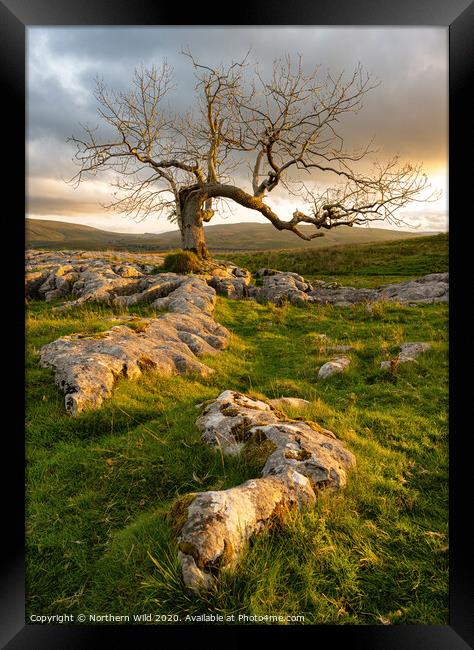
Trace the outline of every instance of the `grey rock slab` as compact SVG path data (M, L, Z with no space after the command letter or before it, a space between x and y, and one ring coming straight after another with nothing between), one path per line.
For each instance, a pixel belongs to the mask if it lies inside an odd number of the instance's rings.
M240 557L250 538L265 528L272 520L277 519L290 509L298 509L314 504L319 490L323 488L335 490L345 487L347 471L355 465L355 457L334 434L313 422L289 419L276 412L272 405L261 400L256 400L236 391L226 390L211 403L207 403L196 423L202 434L203 441L226 454L240 453L246 443L267 444L268 454L261 476L227 490L204 492L190 495L176 505L173 514L183 520L177 540L184 584L189 588L199 590L211 588L217 568L232 567Z
M244 277L224 278L214 277L207 283L215 289L217 293L226 297L233 299L240 299L246 297L246 290L248 283Z
M379 289L378 298L380 300L394 301L402 303L422 303L447 302L449 299L449 278L448 273L441 273L439 274L430 274L421 278L394 284L387 285Z
M358 289L351 287L334 286L324 283L308 293L308 300L313 303L322 304L332 304L336 306L349 306L353 304L373 301L377 299L377 291L369 289Z
M303 278L297 274L291 273L275 273L277 274L263 276L263 285L260 289L257 295L259 300L272 302L278 304L286 300L292 303L305 302L308 300L308 294L306 293L312 286L305 282Z
M55 382L65 395L65 408L70 415L77 415L85 409L98 408L106 398L110 397L113 386L119 377L134 379L140 376L143 371L152 369L164 376L194 372L203 377L211 376L213 370L199 361L195 355L214 353L226 347L229 336L227 330L205 315L191 317L187 315L168 314L156 319L137 319L135 328L125 325L118 325L105 332L90 336L75 334L60 338L42 347L40 351L40 362L43 367L51 367L55 374Z
M208 285L205 277L170 274L145 275L132 263L111 264L111 260L75 253L74 255L26 254L30 264L50 264L46 270L31 271L26 282L32 295L44 295L46 300L56 299L71 292L77 298L56 309L68 308L92 300L123 307L143 303L150 303L157 308L167 309L168 313L157 318L143 318L123 317L118 319L126 324L116 326L105 332L91 336L78 334L62 337L42 347L40 351L41 366L53 368L56 383L65 395L65 405L68 413L75 415L88 408L98 408L111 393L113 386L119 377L137 378L144 370L153 369L163 375L179 374L190 371L207 378L213 371L196 358L201 355L214 354L226 348L230 337L228 330L214 321L212 314L216 299L215 290Z

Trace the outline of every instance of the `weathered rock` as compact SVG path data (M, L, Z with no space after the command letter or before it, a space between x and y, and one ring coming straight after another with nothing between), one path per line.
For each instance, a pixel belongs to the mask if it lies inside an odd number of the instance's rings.
M247 270L236 266L230 263L226 262L224 267L217 268L211 272L211 277L207 283L214 288L218 294L223 295L229 298L238 299L247 297L247 287L251 280L251 273Z
M217 569L233 566L243 551L249 539L270 523L291 509L313 504L319 489L326 488L335 490L346 485L346 471L355 465L355 458L331 432L313 422L288 419L276 412L270 404L259 400L253 400L238 392L227 390L214 401L206 406L197 424L206 443L219 448L225 453L235 453L241 450L246 442L268 445L268 456L260 478L248 481L241 485L227 490L191 494L175 506L174 514L180 513L182 521L177 540L184 581L187 586L193 589L209 588L213 582L213 575Z
M321 366L318 372L317 379L320 380L325 379L335 374L343 372L347 369L351 362L348 357L341 356L327 362Z
M149 304L161 297L165 297L178 288L181 284L187 280L187 276L179 275L172 273L164 273L156 275L144 277L140 282L135 285L135 290L132 294L118 295L113 298L113 305L121 307L127 307L139 304Z
M349 306L356 303L367 303L379 301L386 301L399 302L403 304L417 304L448 301L449 291L449 276L447 272L438 274L432 274L413 280L383 286L373 289L346 287L332 283L325 283L320 281L313 283L315 288L307 293L309 302L324 304L332 304L336 306Z
M144 274L138 269L136 265L124 264L125 265L114 266L113 271L122 277L140 277Z
M26 297L44 297L47 301L73 294L75 300L65 303L64 308L79 305L87 301L97 301L112 305L118 297L127 297L125 301L115 303L126 305L150 301L155 291L159 299L161 277L148 274L163 263L163 255L112 252L58 251L26 251ZM198 276L221 294L231 298L246 298L277 303L288 301L293 303L306 302L347 307L359 303L369 303L377 301L395 301L410 305L448 301L448 273L432 274L415 280L383 286L376 289L345 287L337 283L327 283L319 280L310 284L296 273L263 268L256 271L255 276L263 278L263 286L250 285L251 275L246 269L242 269L225 260L213 260L203 265L203 272ZM175 274L161 274L171 276Z
M43 285L47 278L50 272L43 270L39 270L37 271L30 271L25 274L25 293L26 297L39 297L39 288Z
M47 270L29 273L30 291L42 294L49 300L63 296L70 292L79 297L65 306L77 305L90 300L99 301L118 306L126 306L150 302L157 308L165 308L170 312L158 318L123 318L128 324L112 327L109 331L92 336L77 334L63 337L42 347L40 353L41 365L54 369L56 383L65 395L66 410L74 416L86 408L97 408L110 393L119 376L135 378L145 369L154 369L162 375L168 375L193 371L206 378L213 371L197 359L196 355L212 354L227 347L230 333L212 319L216 297L214 289L202 277L165 274L146 276L131 264L112 267L105 259L84 259L79 255L59 258L39 255L30 255L30 259L43 264L49 259L54 261Z
M403 303L420 303L447 302L449 299L449 273L439 273L437 274L430 274L421 278L381 287L378 291L378 299Z
M403 363L415 361L418 356L432 347L429 343L421 342L414 342L412 343L406 343L401 346L398 354L393 360L382 361L380 366L381 368L390 370L395 366L401 363Z
M246 290L247 284L244 278L222 278L214 277L208 281L209 285L216 289L217 293L226 297L234 299L240 299L246 297Z
M207 284L204 279L196 277L180 276L183 278L179 286L165 297L159 298L152 303L153 307L161 309L168 309L169 312L188 314L197 314L202 313L211 314L214 308L216 299L215 290Z
M65 303L65 307L76 306L88 301L96 301L112 304L114 297L119 294L137 292L143 289L141 280L144 276L138 264L129 262L119 264L115 263L118 255L105 252L97 253L88 252L26 251L26 293L28 297L43 298L47 301L65 297L72 293L75 299Z
M310 404L310 402L304 399L292 397L281 397L268 400L269 404L278 409L281 408L306 409Z
M131 379L137 378L144 370L153 369L165 376L192 371L205 378L212 373L212 369L198 361L195 355L215 353L227 346L229 332L206 315L194 316L183 314L167 314L157 319L148 318L131 321L135 328L124 325L115 326L106 332L90 336L85 336L78 334L62 337L42 347L40 352L41 366L54 369L56 383L65 396L65 406L68 413L75 416L87 408L98 408L111 393L114 384L121 375Z
M308 480L296 471L286 476L272 476L248 481L241 485L224 491L213 491L198 493L187 508L187 517L179 536L178 545L178 557L181 564L183 580L186 587L195 590L210 589L215 581L213 574L223 568L232 568L242 553L251 537L257 534L273 520L278 520L287 511L313 504L316 498Z
M306 292L311 289L311 285L305 282L304 278L294 273L279 272L277 273L263 276L263 285L259 290L257 294L257 299L263 301L267 301L279 304L286 300L292 303L304 302L308 300L308 296Z
M281 273L281 271L275 269L265 268L260 268L254 273L255 277L260 277L269 276Z

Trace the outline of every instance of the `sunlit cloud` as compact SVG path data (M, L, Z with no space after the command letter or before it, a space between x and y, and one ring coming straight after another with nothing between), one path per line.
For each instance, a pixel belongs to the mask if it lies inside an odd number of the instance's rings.
M152 218L136 223L129 216L107 212L103 206L112 199L112 175L102 175L85 182L76 189L64 182L77 171L72 161L73 150L66 138L80 132L79 123L98 124L98 118L92 92L96 75L104 77L112 87L127 89L135 65L160 61L165 57L174 68L178 85L172 102L179 111L194 102L194 82L189 64L178 52L187 45L203 60L219 62L239 58L252 46L252 55L265 69L273 59L287 52L302 54L306 66L320 62L322 70L349 70L359 62L381 82L380 86L366 97L362 112L349 118L345 124L347 136L354 146L360 146L375 136L380 158L388 158L399 152L401 160L423 161L433 187L442 190L441 198L433 203L411 205L400 214L408 225L426 230L443 230L448 228L447 129L448 74L447 57L447 30L440 28L266 28L72 28L28 28L27 175L27 214L31 217L73 221L119 232L160 232L175 227L164 219ZM278 188L267 200L283 219L289 219L296 208L303 209L305 205L296 197L290 197ZM258 214L236 205L230 208L222 204L212 223L266 220ZM323 179L313 174L312 183L322 183ZM248 183L248 179L240 177L239 182ZM387 225L377 221L376 227Z

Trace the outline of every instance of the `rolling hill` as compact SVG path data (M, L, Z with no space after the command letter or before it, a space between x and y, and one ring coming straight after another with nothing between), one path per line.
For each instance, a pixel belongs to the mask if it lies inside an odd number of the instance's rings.
M212 251L249 251L306 248L314 249L334 245L392 241L416 237L431 233L399 231L374 228L341 227L325 233L324 237L317 238L308 243L289 232L279 232L270 224L251 222L234 223L205 226L207 244ZM26 244L31 248L73 249L117 249L165 251L180 248L180 234L178 230L157 234L146 233L142 234L119 233L106 231L83 225L63 222L26 218Z

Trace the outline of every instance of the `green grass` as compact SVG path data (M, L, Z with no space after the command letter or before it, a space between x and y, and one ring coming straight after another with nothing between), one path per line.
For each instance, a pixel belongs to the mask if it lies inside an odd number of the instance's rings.
M309 280L319 278L330 281L338 279L342 283L357 286L376 286L383 283L400 281L415 276L448 271L447 253L448 249L448 234L433 235L385 243L363 244L350 244L313 249L303 248L298 250L268 251L257 253L237 253L221 255L254 272L263 267L271 268L299 273Z
M413 308L383 304L371 315L361 306L346 308L313 305L280 307L218 298L215 317L233 332L230 349L204 361L217 370L212 380L190 377L162 378L151 372L134 381L121 380L101 409L72 418L65 415L62 397L54 386L52 371L39 368L38 348L61 335L74 332L93 334L110 328L120 314L100 305L81 306L66 312L53 312L51 303L30 302L27 312L27 614L97 613L179 615L213 613L228 615L305 615L305 624L446 624L448 620L447 305L441 304ZM229 388L268 398L286 395L310 399L309 417L335 432L357 457L357 468L349 474L347 490L333 498L323 494L315 509L290 517L281 525L255 539L235 572L224 572L215 592L199 597L183 590L167 512L177 497L190 492L231 487L259 474L263 460L250 454L225 459L203 444L194 423L198 414L195 405ZM329 358L320 351L317 333L325 333L338 343L355 345L354 361L348 372L317 384L317 368ZM395 377L380 370L380 361L396 351L401 341L430 341L434 347L415 363L399 367ZM441 237L429 251L433 264L444 247ZM150 307L130 311L151 316ZM395 268L386 255L384 269ZM370 281L371 275L359 278L363 285ZM403 262L415 264L408 253ZM375 261L365 257L366 269Z

